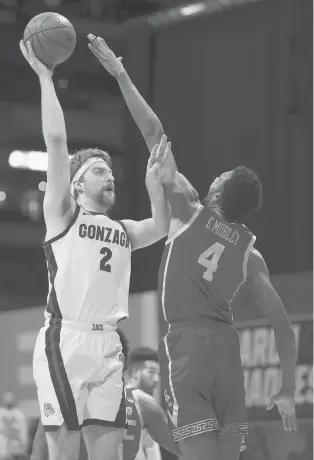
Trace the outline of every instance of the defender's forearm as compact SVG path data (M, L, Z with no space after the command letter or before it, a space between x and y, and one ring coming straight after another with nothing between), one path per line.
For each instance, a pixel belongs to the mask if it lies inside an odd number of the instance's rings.
M276 343L277 348L282 370L282 388L289 393L294 394L295 388L295 372L297 360L297 356L296 343L295 336L292 328L285 328L279 329L279 328L274 330Z
M43 134L46 144L52 138L59 138L66 139L66 130L64 116L63 111L59 102L53 83L52 78L48 77L40 78L41 94L42 127Z
M147 144L150 137L155 137L154 143L159 143L164 132L161 122L157 116L141 95L133 83L125 70L117 76L117 80L126 103L133 118Z

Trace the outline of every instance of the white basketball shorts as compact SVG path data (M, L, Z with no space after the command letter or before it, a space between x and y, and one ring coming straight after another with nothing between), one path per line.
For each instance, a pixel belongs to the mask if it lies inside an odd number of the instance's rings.
M57 430L64 422L69 430L77 430L86 425L97 425L123 428L125 424L125 408L123 382L123 357L121 344L118 334L112 326L104 324L95 324L51 319L40 331L35 345L33 361L33 371L37 390L42 422L46 431Z

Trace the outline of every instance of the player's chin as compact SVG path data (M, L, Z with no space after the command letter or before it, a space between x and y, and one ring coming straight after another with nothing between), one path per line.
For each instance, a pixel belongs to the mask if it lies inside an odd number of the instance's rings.
M104 200L108 206L112 207L115 204L116 200L115 192L113 191L105 191L104 194Z

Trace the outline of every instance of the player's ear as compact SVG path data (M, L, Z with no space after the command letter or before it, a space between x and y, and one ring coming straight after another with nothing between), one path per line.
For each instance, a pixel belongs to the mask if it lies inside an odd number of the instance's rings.
M82 193L84 189L84 186L82 181L76 181L74 184L74 188L77 193Z
M215 203L219 202L219 201L221 197L221 192L215 192L212 199L212 202L216 202Z

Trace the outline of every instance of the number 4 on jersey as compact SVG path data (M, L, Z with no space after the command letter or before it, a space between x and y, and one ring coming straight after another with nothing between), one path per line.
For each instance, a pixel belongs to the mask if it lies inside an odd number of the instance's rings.
M219 261L225 248L225 246L220 243L216 242L200 255L198 260L198 264L199 264L206 268L206 270L203 275L203 278L210 282L213 280L213 274L217 271Z

